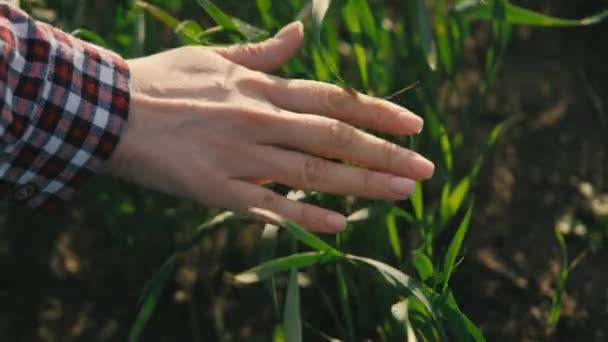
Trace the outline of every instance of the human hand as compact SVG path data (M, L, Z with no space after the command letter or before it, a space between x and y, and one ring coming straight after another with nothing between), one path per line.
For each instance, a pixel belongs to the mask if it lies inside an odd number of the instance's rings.
M403 108L389 102L361 94L354 95L336 86L315 81L281 79L264 73L283 65L299 48L303 35L302 23L292 23L280 31L276 36L261 43L224 48L184 47L143 58L128 61L131 73L131 103L128 123L120 143L107 164L107 170L111 175L159 191L196 201L201 204L225 208L239 212L249 212L253 207L270 210L313 231L336 232L345 229L345 216L326 209L289 200L262 186L266 182L279 182L299 189L392 200L406 198L414 191L415 181L432 177L434 165L416 153L354 128L358 126L392 134L406 135L420 133L423 123L422 119ZM328 159L348 161L362 167L341 164Z

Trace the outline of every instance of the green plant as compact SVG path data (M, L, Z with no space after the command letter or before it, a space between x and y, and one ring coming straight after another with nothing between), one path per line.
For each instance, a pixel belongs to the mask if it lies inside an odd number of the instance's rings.
M298 225L275 218L292 237L292 254L275 256L275 246L278 241L276 227L268 226L263 234L273 241L264 248L265 262L233 277L239 283L267 282L276 310L280 311L275 277L284 272L290 272L285 302L274 340L302 341L303 326L297 274L311 267L324 269L328 279L320 279L318 286L331 288L332 277L337 287L337 297L325 301L335 321L334 334L347 341L354 341L364 337L385 340L484 340L480 331L459 308L448 283L456 267L473 212L473 185L481 167L484 156L500 136L502 125L496 126L481 145L469 131L471 118L467 107L457 108L460 115L459 130L449 134L445 115L446 107L439 100L439 88L446 85L452 95L460 96L454 79L464 59L465 39L469 36L471 19L489 20L491 37L485 57L485 75L481 94L495 83L497 67L508 42L512 25L551 26L593 25L608 16L608 10L580 21L554 18L516 6L506 0L450 2L414 0L376 6L381 2L362 0L325 0L276 2L261 0L256 2L263 29L227 14L210 1L197 1L218 26L205 27L191 20L180 21L159 8L139 0L136 5L172 29L183 44L201 44L234 43L260 40L285 22L285 12L308 23L309 37L301 53L281 72L288 77L304 77L337 83L345 87L396 100L423 115L427 124L425 132L420 138L410 139L396 138L397 142L432 156L438 163L435 179L418 187L409 202L391 204L358 199L353 200L320 194L308 194L303 200L350 212L350 229L334 238L314 236ZM462 152L468 146L482 146L472 159ZM403 14L395 15L389 7L401 5ZM139 329L149 314L141 315L134 328ZM327 340L329 334L318 331L313 324L305 324ZM361 274L370 271L375 275L360 283ZM362 293L373 298L373 305L365 304ZM407 249L406 237L415 240ZM158 296L158 291L148 291L149 296ZM348 40L346 51L339 45ZM138 330L134 329L133 340L137 339ZM296 240L307 248L298 247Z

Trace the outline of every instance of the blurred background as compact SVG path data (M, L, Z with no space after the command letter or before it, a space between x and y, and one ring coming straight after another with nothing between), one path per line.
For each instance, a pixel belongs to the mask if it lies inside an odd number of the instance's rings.
M340 83L377 96L388 96L410 85L415 87L391 98L426 118L423 138L397 140L431 157L439 167L436 177L423 187L425 214L418 217L415 203L384 204L314 195L311 201L344 210L373 207L370 220L355 223L341 244L324 236L345 250L385 261L433 287L433 277L427 279L416 260L419 252L437 268L467 205L474 203L470 226L449 286L461 309L489 341L608 341L608 248L608 43L608 21L586 26L503 25L488 14L459 8L476 1L367 1L376 32L371 33L369 18L362 14L360 31L352 22L346 0L332 2L318 43L310 30L301 54L278 74ZM3 205L0 214L0 341L122 341L132 334L145 284L185 238L196 234L196 228L219 211L154 193L99 176L85 187L66 210L52 216ZM226 273L238 273L261 262L261 225L241 220L210 231L189 248L178 252L166 286L161 288L140 341L277 341L277 300L267 286L238 286L227 280ZM189 19L207 30L217 24L195 0L157 0L146 3L123 0L21 0L21 7L40 19L132 58L194 42L189 29L170 28L147 5L152 4L181 20ZM350 276L351 314L340 307L333 271L320 267L301 276L304 341L328 341L327 335L344 340L397 340L376 313L375 288L368 291L365 277ZM227 0L215 2L224 12L271 33L300 15L305 21L307 1L257 1ZM519 6L554 17L579 19L608 9L608 0L512 0L507 6ZM246 40L222 33L196 36L196 43L207 44ZM289 254L288 242L278 239L276 254ZM331 322L345 320L355 333L341 336L345 329ZM420 5L429 15L424 21L413 9ZM285 287L286 278L277 276L276 287ZM451 212L446 197L458 202ZM395 220L395 207L406 213ZM318 54L322 45L327 54Z

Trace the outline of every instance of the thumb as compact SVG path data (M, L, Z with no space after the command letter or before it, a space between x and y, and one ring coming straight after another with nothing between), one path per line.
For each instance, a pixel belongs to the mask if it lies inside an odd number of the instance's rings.
M251 44L234 45L229 47L215 48L215 51L225 58L233 62L254 70L267 72L278 68L287 62L297 51L301 44L303 36L303 26L301 22L297 21L291 23L283 28L273 37L259 43Z

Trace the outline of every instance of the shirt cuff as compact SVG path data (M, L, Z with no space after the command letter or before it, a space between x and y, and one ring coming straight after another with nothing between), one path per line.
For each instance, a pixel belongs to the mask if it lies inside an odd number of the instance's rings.
M17 131L9 136L20 137L5 147L0 169L0 194L11 193L12 200L30 208L56 209L70 199L85 179L100 170L102 164L111 155L118 143L128 115L129 107L129 86L130 76L127 64L116 54L77 39L53 27L28 19L25 23L14 25L16 37L27 49L23 65L29 70L10 70L21 72L14 96L13 106L27 106L33 115L14 115L10 130Z

